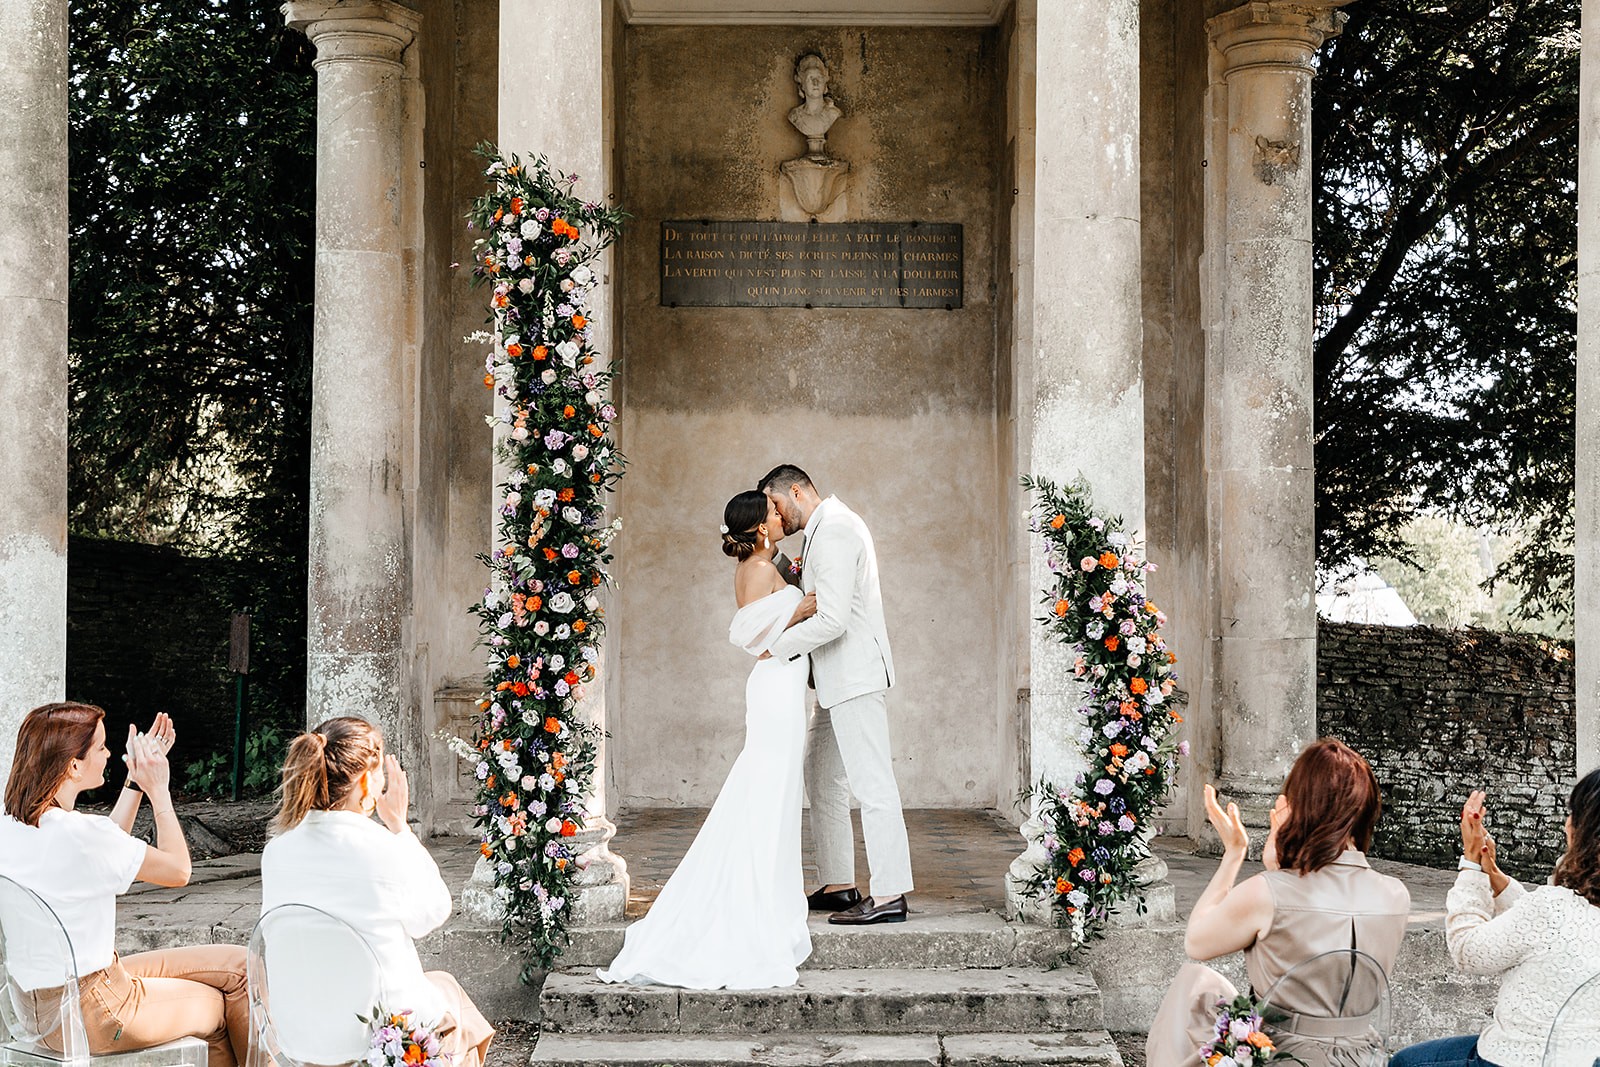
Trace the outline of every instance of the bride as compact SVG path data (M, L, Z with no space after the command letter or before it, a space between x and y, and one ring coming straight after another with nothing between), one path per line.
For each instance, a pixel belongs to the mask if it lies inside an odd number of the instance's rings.
M758 659L746 683L746 742L697 837L646 916L626 929L624 947L608 969L597 973L602 980L703 989L789 987L797 981L797 968L811 953L801 862L802 767L807 723L805 703L808 657L781 662L767 653L782 631L815 613L815 598L788 584L774 558L783 523L765 493L750 490L734 496L724 509L723 552L737 560L733 588L739 608L730 625L730 640Z

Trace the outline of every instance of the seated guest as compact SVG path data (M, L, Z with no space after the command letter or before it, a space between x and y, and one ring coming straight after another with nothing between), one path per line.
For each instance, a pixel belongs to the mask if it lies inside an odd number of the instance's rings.
M1463 852L1458 879L1447 897L1447 944L1456 967L1469 974L1503 975L1492 1019L1481 1034L1439 1039L1408 1047L1393 1057L1392 1066L1477 1065L1484 1067L1536 1067L1544 1061L1545 1047L1557 1012L1580 985L1600 974L1600 773L1599 769L1580 779L1572 793L1565 827L1567 851L1557 864L1549 884L1530 891L1497 868L1494 841L1483 826L1484 792L1474 792L1464 806L1461 822ZM1573 1019L1578 1027L1558 1049L1556 1063L1587 1066L1600 1058L1600 1018Z
M395 757L384 755L381 731L363 719L338 716L293 740L282 773L282 801L261 859L263 912L285 903L317 906L357 930L372 948L381 966L389 1010L412 1010L414 1021L431 1027L455 1067L481 1067L494 1031L451 975L443 971L424 972L413 942L441 926L452 911L452 897L430 853L407 826L408 782Z
M1356 948L1374 957L1388 975L1401 943L1409 914L1409 892L1401 881L1372 871L1364 855L1382 808L1378 783L1361 755L1335 739L1322 739L1308 746L1294 763L1272 813L1271 830L1262 853L1266 870L1235 886L1248 846L1247 832L1234 803L1223 810L1211 785L1205 788L1206 811L1226 850L1218 870L1189 915L1184 948L1192 958L1208 961L1242 949L1253 993L1263 997L1293 966L1327 951ZM1325 1021L1338 1015L1345 989L1319 990L1312 980L1275 996L1275 1006L1298 1016L1264 1028L1280 1051L1311 1067L1383 1061L1381 1039L1365 1018ZM1209 967L1186 963L1162 1001L1147 1040L1147 1067L1196 1067L1199 1048L1213 1040L1218 1000L1238 995L1230 982Z
M244 947L208 945L147 952L120 959L115 950L116 899L136 880L170 888L187 884L192 870L188 848L170 796L167 753L174 735L169 719L161 715L148 735L130 729L124 758L130 774L110 817L76 811L79 794L103 785L110 756L102 708L64 701L31 710L20 725L0 823L0 872L43 898L65 929L78 974L82 1015L90 1051L96 1055L133 1052L189 1035L207 1040L212 1067L231 1067L245 1060L249 1042ZM67 961L53 957L60 931L42 927L30 930L23 915L5 915L10 979L35 995L43 1012L58 1004ZM150 798L158 843L153 847L129 835L143 793ZM60 1050L59 1032L45 1042Z

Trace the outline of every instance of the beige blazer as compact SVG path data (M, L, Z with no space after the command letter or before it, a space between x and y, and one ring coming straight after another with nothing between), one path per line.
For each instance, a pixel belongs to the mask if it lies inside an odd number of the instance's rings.
M815 525L803 546L801 560L801 589L817 595L817 614L786 630L771 649L773 657L792 660L809 653L819 705L828 709L852 698L892 687L895 678L882 601L874 542L863 520L837 499L830 496L819 505Z

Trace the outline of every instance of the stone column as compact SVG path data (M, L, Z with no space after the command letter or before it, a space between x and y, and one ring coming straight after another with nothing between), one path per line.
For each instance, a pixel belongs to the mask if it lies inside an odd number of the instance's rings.
M610 99L614 6L609 0L569 0L557 7L539 0L500 0L499 148L526 158L544 154L553 171L578 175L577 194L589 200L606 203L613 189L613 117ZM629 885L625 860L608 847L617 830L608 818L607 792L612 770L602 741L583 831L574 844L582 867L572 917L577 926L622 921ZM596 265L601 282L589 296L591 342L603 361L613 358L616 308L610 251ZM592 688L583 714L604 729L608 705L616 691L609 637L598 661L602 685ZM462 901L482 899L481 889L492 880L485 863L473 875L474 888ZM497 468L493 475L498 483L504 477ZM629 551L625 538L617 548Z
M1311 81L1315 51L1343 23L1333 3L1257 1L1222 14L1206 23L1213 48L1209 158L1207 295L1208 345L1206 440L1212 545L1214 679L1209 692L1219 723L1221 787L1255 822L1263 820L1298 749L1315 736L1315 648L1316 640L1312 384Z
M1035 68L1031 82L1024 74L1018 126L1033 125L1033 155L1018 152L1018 189L1031 206L1031 231L1020 212L1017 238L1018 284L1017 469L1060 481L1086 476L1099 509L1121 515L1128 530L1142 533L1144 506L1144 417L1142 366L1140 167L1140 41L1138 0L1050 0L1017 5L1018 33L1031 38ZM1068 788L1084 763L1080 743L1082 688L1071 676L1072 652L1035 625L1027 630L1030 778ZM1051 578L1038 537L1028 539L1028 598L1030 610ZM1013 877L1024 877L1045 859L1037 823L1022 827L1030 847L1012 866ZM1050 907L1021 897L1008 877L1008 909L1013 915L1043 919Z
M0 274L0 423L6 438L0 449L0 783L8 776L17 726L28 709L63 697L65 687L67 552L67 171L67 0L6 0L0 7L0 94L9 112L6 134L0 142Z
M409 628L411 609L411 549L407 516L413 479L414 369L408 359L411 287L407 283L407 188L417 161L406 156L409 85L407 54L421 21L415 12L384 0L292 0L283 7L289 26L304 30L317 49L318 116L314 352L309 557L307 723L342 713L374 718L407 765L420 766L420 741L413 737Z
M1580 102L1578 222L1578 305L1575 487L1575 606L1576 772L1581 775L1600 766L1600 99L1600 0L1583 0Z

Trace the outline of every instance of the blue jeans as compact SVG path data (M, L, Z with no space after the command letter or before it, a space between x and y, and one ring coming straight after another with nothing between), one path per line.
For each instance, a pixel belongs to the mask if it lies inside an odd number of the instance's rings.
M1409 1046L1395 1054L1389 1061L1389 1067L1498 1067L1492 1063L1479 1057L1477 1050L1478 1035L1465 1035L1428 1041Z

